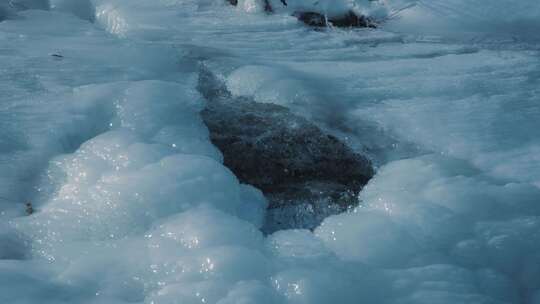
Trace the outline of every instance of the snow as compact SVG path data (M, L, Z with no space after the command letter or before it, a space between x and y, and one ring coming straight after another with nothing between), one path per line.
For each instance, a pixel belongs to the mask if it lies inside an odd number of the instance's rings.
M536 130L540 129L540 73L538 39L540 8L536 1L395 1L289 1L287 9L275 0L276 15L263 14L261 3L245 0L235 8L221 1L169 0L15 1L0 4L0 303L277 303L390 303L540 303L540 145ZM233 95L286 106L373 159L378 173L362 191L357 209L328 217L314 230L282 230L266 236L260 230L268 216L265 198L258 189L240 184L232 172L222 165L222 155L209 141L209 133L199 114L204 108L204 99L198 89L198 73L203 67L216 76ZM332 15L352 9L385 20L379 29L312 31L289 14L301 8ZM31 202L34 214L25 214L25 202Z

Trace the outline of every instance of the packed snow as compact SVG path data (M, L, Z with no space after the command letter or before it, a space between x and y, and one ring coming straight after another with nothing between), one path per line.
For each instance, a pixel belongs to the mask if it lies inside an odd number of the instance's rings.
M539 1L481 0L289 1L287 6L273 0L274 14L266 14L260 1L240 0L236 8L221 0L8 0L0 4L0 303L144 303L289 304L370 303L406 304L461 303L540 303L540 9ZM241 183L223 163L221 152L209 142L209 132L199 114L206 107L198 76L202 68L213 73L233 95L288 107L371 158L378 171L360 194L358 208L328 217L314 230L281 230L268 235L262 233L268 203L260 190ZM290 14L296 10L308 10L331 16L351 10L377 18L379 29L309 29Z

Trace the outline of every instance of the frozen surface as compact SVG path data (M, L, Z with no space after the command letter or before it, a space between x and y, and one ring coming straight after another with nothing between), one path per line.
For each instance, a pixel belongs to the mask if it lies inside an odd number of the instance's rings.
M488 33L497 35L506 34L504 35L534 36L538 37L538 29L540 29L540 8L537 1L531 0L518 1L506 0L476 0L472 1L462 0L454 0L450 1L440 0L395 0L389 2L391 14L396 20L396 24L391 23L392 28L401 31L409 31L417 33L444 33L448 35L462 35L466 33Z
M540 303L540 118L539 4L535 1L390 0L374 3L367 1L294 1L271 16L260 12L258 2L245 0L236 8L214 0L142 0L42 1L18 0L0 3L0 303L217 303L221 304L436 303ZM284 105L371 157L379 170L360 195L359 208L326 218L316 230L282 230L270 235L261 234L267 202L259 190L241 183L222 163L222 154L210 144L208 132L199 115L206 103L196 86L201 65L217 76L235 96L246 96L257 101ZM288 10L300 8L319 9L330 15L351 8L386 20L379 29L313 31L298 22ZM288 210L269 216L288 220ZM26 215L26 203L30 201L35 212Z

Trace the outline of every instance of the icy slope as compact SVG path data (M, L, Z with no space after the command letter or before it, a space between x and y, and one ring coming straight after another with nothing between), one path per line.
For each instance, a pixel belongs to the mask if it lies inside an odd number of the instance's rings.
M413 7L403 1L385 3L392 19L379 30L311 31L284 12L269 16L261 13L246 13L245 7L232 8L219 1L142 1L98 0L77 2L51 1L52 12L16 9L18 15L0 23L0 219L0 303L397 303L540 303L540 169L539 164L540 92L539 42L534 35L519 35L535 30L538 5L530 0L512 6L504 1L444 2L455 14L443 13L436 27L412 26L441 11L441 1L423 1ZM205 101L196 88L201 64L223 81L232 94L287 106L372 157L380 169L361 194L359 209L327 218L315 231L285 230L265 237L260 231L267 203L259 190L239 184L235 176L221 164L221 153L211 145L199 114ZM36 212L25 216L25 201L31 201ZM502 7L512 13L502 19ZM503 33L490 23L509 29ZM461 22L473 14L472 22Z

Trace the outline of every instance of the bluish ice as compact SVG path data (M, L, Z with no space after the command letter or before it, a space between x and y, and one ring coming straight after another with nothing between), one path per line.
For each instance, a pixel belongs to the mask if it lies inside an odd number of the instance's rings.
M11 0L0 3L0 303L14 303L277 304L384 303L392 304L507 303L540 304L540 5L537 0L481 0L289 1L287 8L272 0L276 13L267 15L260 0L240 0L236 8L220 0ZM199 114L205 103L197 85L201 68L213 73L233 95L286 106L371 158L378 173L361 192L357 209L328 217L314 230L282 230L266 236L260 231L265 219L267 202L259 189L243 184L223 165L221 152L210 143L208 131ZM332 16L351 10L372 16L380 23L378 29L341 29L311 30L290 15L294 10L309 10ZM35 212L28 216L25 204L30 202Z

